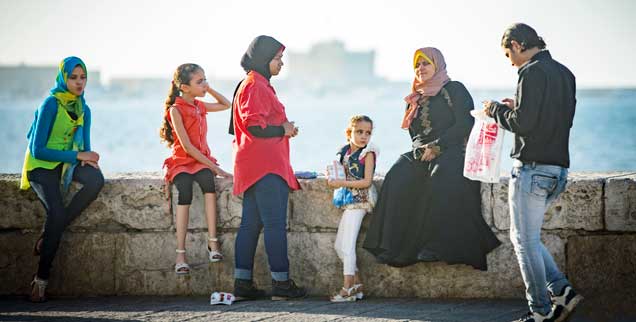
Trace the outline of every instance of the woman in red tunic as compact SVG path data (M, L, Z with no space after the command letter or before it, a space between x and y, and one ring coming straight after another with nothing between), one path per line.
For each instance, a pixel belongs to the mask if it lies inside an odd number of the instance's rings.
M238 87L234 98L231 131L235 136L233 143L234 159L234 195L243 194L243 207L242 218L235 245L235 280L234 295L241 298L252 299L262 297L265 293L255 287L252 281L252 272L255 252L261 229L264 230L265 246L272 278L272 299L304 297L306 289L297 286L289 277L289 263L287 255L286 219L289 190L299 190L300 186L294 175L289 158L289 138L296 136L299 130L287 119L284 106L278 99L270 81L271 76L278 75L283 65L282 60L284 46L272 37L260 36L253 40L241 61L241 65L248 74Z
M189 209L192 199L193 181L199 184L204 195L205 203L206 220L208 225L208 244L207 248L210 262L216 262L222 259L216 234L216 198L214 176L219 175L225 177L232 177L219 167L216 159L212 157L207 142L207 123L206 116L207 112L223 111L230 107L230 102L223 96L210 87L206 81L203 69L195 64L183 64L178 67L174 74L171 90L165 103L165 111L164 124L160 132L161 138L172 147L172 154L164 162L167 183L174 183L178 191L178 203L176 213L177 254L176 258L175 273L180 275L189 273L190 269L185 259L185 240L189 218ZM196 97L204 97L208 93L216 99L218 103L208 103L197 100Z

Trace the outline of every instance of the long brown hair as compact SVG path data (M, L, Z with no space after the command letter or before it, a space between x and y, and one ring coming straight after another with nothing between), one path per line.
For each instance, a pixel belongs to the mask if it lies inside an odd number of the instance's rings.
M173 130L168 119L169 110L173 105L177 97L180 96L180 87L182 84L189 85L193 74L198 71L204 71L199 65L191 63L187 63L179 66L174 73L169 92L165 102L164 113L165 113L163 125L160 129L160 134L161 140L166 142L169 148L173 145L174 139Z

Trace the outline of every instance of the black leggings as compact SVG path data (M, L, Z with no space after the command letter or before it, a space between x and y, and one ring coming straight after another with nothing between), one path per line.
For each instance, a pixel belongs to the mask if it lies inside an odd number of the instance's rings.
M190 205L192 200L193 182L196 181L199 185L203 193L215 193L215 182L214 180L215 176L210 169L205 168L193 174L185 173L180 173L176 175L173 181L177 188L178 192L178 205Z
M82 188L74 195L68 206L64 205L60 182L62 171L62 164L53 169L36 168L27 173L28 180L46 210L47 215L44 229L37 276L42 279L47 280L64 230L76 217L96 199L104 184L104 177L100 171L88 165L76 167L73 174L73 180L82 184Z

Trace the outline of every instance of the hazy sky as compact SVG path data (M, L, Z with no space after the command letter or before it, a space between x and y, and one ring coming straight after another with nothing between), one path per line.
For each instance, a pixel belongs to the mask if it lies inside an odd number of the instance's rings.
M475 87L513 87L517 74L504 57L499 44L504 29L513 22L524 22L534 27L545 40L554 57L574 71L580 87L636 86L636 64L633 60L636 50L636 0L598 0L420 1L380 0L358 1L336 0L304 1L300 0L280 1L239 0L235 1L138 1L132 0L90 1L0 0L0 64L57 64L62 57L76 55L84 59L89 68L101 69L105 81L112 77L135 76L170 77L175 67L184 62L196 62L204 67L209 78L240 78L243 72L238 62L250 41L259 34L273 35L291 51L307 51L315 42L336 39L343 40L349 50L376 50L375 70L380 76L393 80L411 80L413 75L411 64L413 51L418 47L431 46L439 48L446 56L450 77Z

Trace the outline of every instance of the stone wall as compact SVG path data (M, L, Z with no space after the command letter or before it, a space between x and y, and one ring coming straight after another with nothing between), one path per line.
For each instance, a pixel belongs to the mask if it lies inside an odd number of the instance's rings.
M208 263L206 250L206 227L201 193L197 184L190 216L190 232L187 238L188 260L193 270L189 276L177 277L173 270L176 243L173 212L163 193L163 182L158 174L137 174L110 176L99 198L68 228L55 261L49 290L52 295L203 295L215 290L232 291L232 283L234 242L241 215L241 198L231 195L231 181L218 180L218 227L225 260L218 263ZM560 266L579 290L589 295L620 289L623 294L634 297L636 292L636 175L605 179L613 173L597 174L572 174L567 189L546 213L542 238ZM483 217L504 244L488 255L489 271L483 272L464 265L448 265L444 263L422 263L404 268L393 268L375 263L373 258L364 249L358 248L359 265L369 295L395 297L523 298L523 284L508 236L507 177L497 184L482 184ZM326 295L341 287L342 267L333 249L333 245L341 213L330 204L331 192L324 179L301 180L302 191L290 194L288 224L289 253L291 274L298 284L307 286L312 295ZM18 191L18 175L0 175L0 295L26 294L38 260L30 253L44 221L44 209L32 191ZM261 236L255 262L255 279L260 286L268 288L271 282ZM369 220L368 216L364 221L359 243L363 240ZM379 189L383 181L377 178L375 185Z

